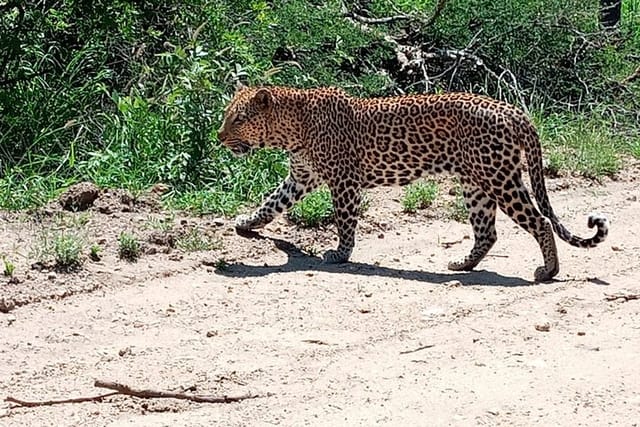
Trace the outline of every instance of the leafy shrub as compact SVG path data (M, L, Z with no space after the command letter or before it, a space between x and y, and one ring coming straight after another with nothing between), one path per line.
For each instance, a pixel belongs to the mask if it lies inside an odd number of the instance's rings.
M328 223L333 219L334 213L330 191L326 188L322 188L308 195L302 200L294 205L289 214L289 218L294 222L302 225L306 227L316 227Z
M141 252L141 247L140 243L136 237L132 234L127 232L123 232L118 236L119 248L119 258L132 262L137 261L140 256Z
M418 210L427 208L431 205L438 195L438 185L433 181L429 180L424 182L420 181L415 182L405 187L403 197L401 202L404 212L414 213Z

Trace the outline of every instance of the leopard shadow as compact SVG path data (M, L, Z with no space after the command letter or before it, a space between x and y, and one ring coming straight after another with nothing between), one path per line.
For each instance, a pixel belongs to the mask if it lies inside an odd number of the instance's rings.
M273 237L263 236L254 232L242 232L247 237L269 240L273 242L276 247L286 253L289 258L284 265L269 266L265 265L261 266L248 265L241 263L230 264L222 268L215 269L215 273L223 276L244 278L265 276L271 274L280 273L310 271L338 273L344 273L365 276L375 276L417 281L434 284L440 284L453 281L459 281L462 285L493 286L532 286L535 282L516 277L502 275L494 272L483 270L478 270L466 272L436 273L426 271L398 269L359 262L350 262L343 264L324 264L321 258L308 255L289 242Z

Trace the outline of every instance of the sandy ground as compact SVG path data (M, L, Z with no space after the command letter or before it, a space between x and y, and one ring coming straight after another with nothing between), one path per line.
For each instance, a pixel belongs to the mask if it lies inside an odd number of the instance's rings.
M612 225L608 241L593 250L576 249L560 242L561 273L554 283L536 284L530 281L542 258L534 240L501 214L498 221L499 241L477 272L458 274L446 271L447 260L464 255L471 245L468 224L400 213L397 190L381 189L374 193L371 209L365 215L351 264L330 267L296 248L313 252L334 246L335 237L327 231L300 230L281 220L260 233L264 239L237 237L229 221L208 223L224 241L223 249L193 254L161 253L146 255L136 264L124 263L111 254L71 275L37 271L22 274L21 284L1 284L6 313L0 313L0 396L39 400L96 395L105 391L93 387L94 379L122 382L135 387L213 395L259 394L264 397L228 404L206 404L164 399L147 400L115 395L100 402L24 408L0 401L0 426L70 425L89 426L394 425L638 425L640 418L640 300L607 300L607 296L640 294L640 189L634 180L554 191L550 198L563 223L578 234L587 234L586 217L591 210L607 213ZM134 227L149 214L124 213L108 216L92 213L91 231L105 236L103 246L114 245L118 227ZM1 244L6 252L22 229L33 222L5 214ZM222 259L230 264L218 270Z

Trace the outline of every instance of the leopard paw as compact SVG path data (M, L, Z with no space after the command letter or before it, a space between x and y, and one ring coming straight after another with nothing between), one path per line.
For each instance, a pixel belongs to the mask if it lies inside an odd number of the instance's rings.
M478 262L469 261L467 258L459 260L451 261L448 264L448 269L452 271L469 271L473 269L478 263Z
M336 250L327 250L323 256L323 264L336 264L348 262L349 257L348 253L347 255Z
M256 222L250 215L246 215L238 215L235 219L235 228L241 230L247 231L255 229L261 227L257 220Z
M554 276L558 274L558 267L550 270L545 266L541 266L535 270L534 277L536 282L548 282L552 280Z

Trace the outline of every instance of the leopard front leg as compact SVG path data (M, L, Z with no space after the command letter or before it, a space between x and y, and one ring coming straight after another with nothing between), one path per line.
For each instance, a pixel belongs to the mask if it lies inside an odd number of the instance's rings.
M496 202L477 184L471 181L471 178L461 178L463 193L465 204L469 213L469 220L472 226L474 237L474 243L473 247L468 255L462 259L456 260L452 260L448 265L449 270L458 271L469 271L476 267L494 245L497 240L497 235L495 227L496 213Z
M339 239L339 243L336 250L330 250L326 251L323 257L323 262L329 264L347 262L353 250L355 242L355 235L358 218L358 211L361 200L361 194L359 186L353 182L347 181L331 188L334 207L334 213Z
M300 200L305 195L314 190L320 185L321 180L305 162L292 158L291 161L291 170L289 176L277 187L275 191L268 196L257 210L250 215L240 215L236 217L235 224L235 228L241 230L251 230L263 227L272 221L275 217L291 207L296 202Z

